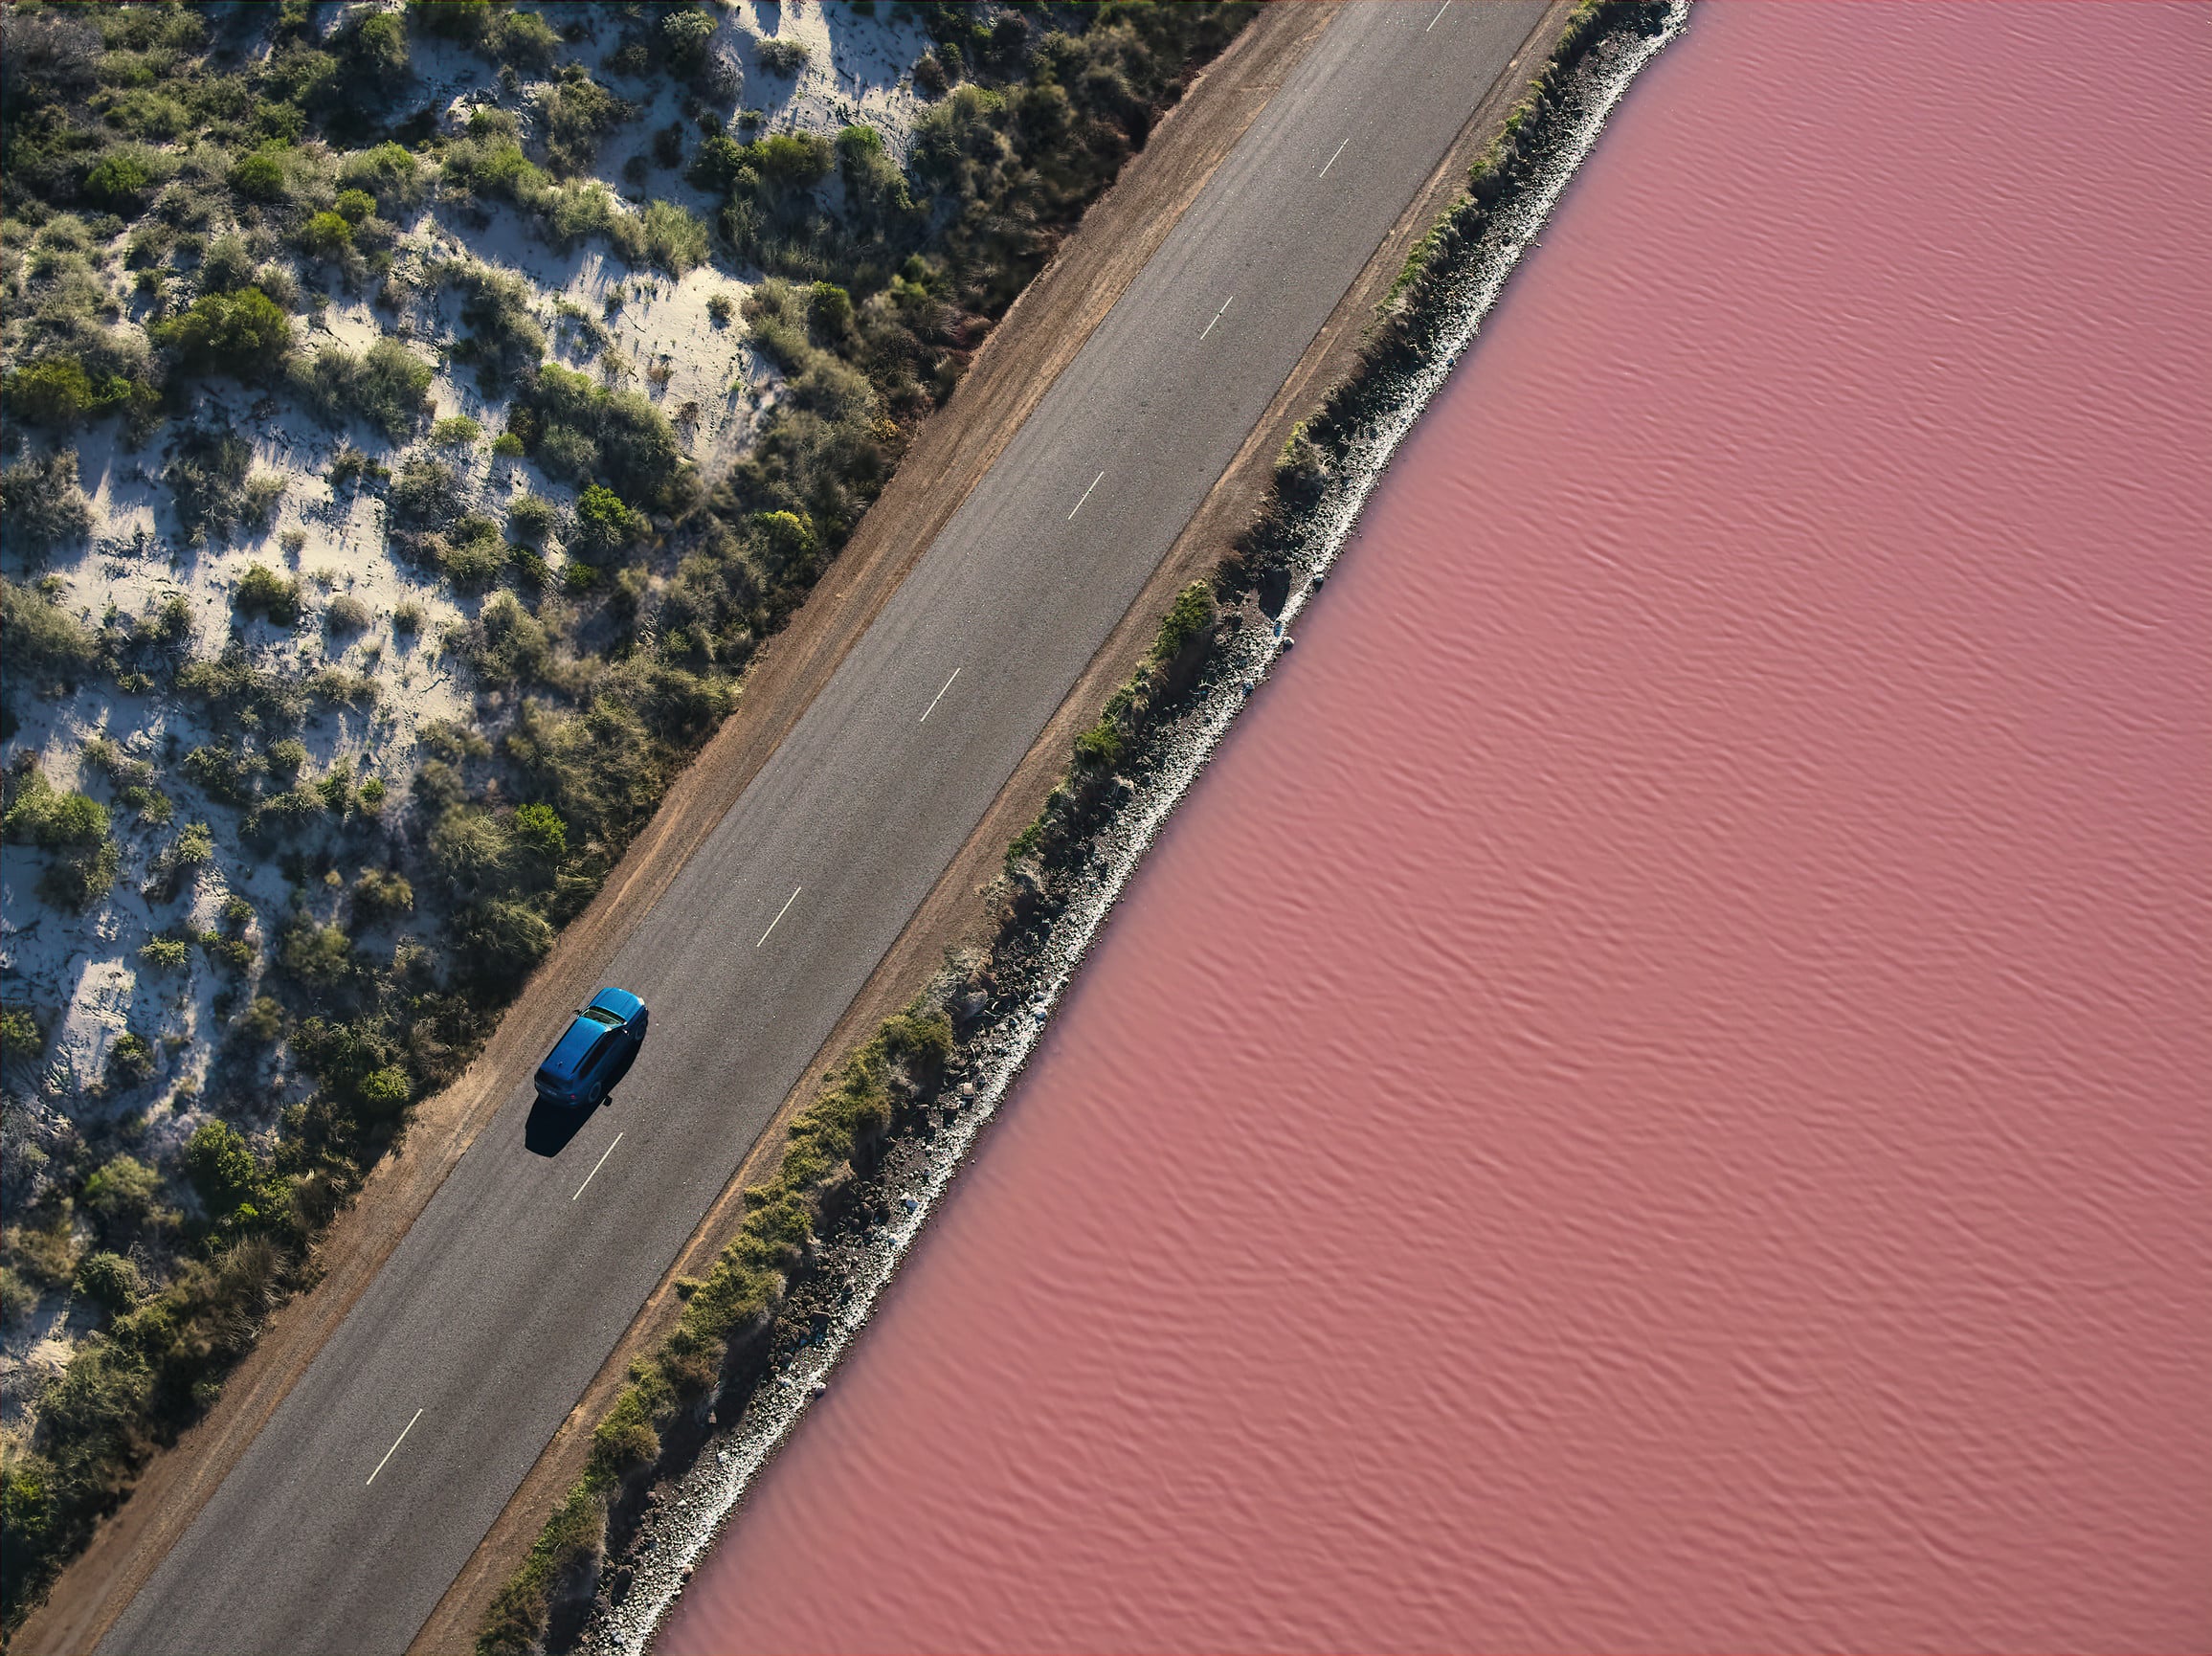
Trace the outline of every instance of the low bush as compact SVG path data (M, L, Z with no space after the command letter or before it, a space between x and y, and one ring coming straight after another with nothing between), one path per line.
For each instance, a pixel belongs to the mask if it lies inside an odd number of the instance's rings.
M5 817L0 818L0 830L9 840L51 850L98 845L107 838L111 818L106 806L81 793L52 789L34 764L10 784Z
M405 876L395 871L363 869L352 888L353 913L365 922L369 923L410 911L413 908L413 888Z
M281 479L250 477L251 446L229 427L195 426L179 435L162 477L170 491L176 517L190 545L224 539L239 527L265 524L282 488Z
M760 39L755 49L755 60L766 73L781 77L793 77L805 68L810 60L809 48L800 40L778 37Z
M499 389L542 360L546 347L545 335L532 313L529 291L521 280L479 264L457 262L445 267L442 279L462 290L461 321L471 331L471 337L455 347L455 358L473 365L488 392Z
M509 428L548 472L581 482L596 478L624 498L654 510L675 514L689 504L697 490L696 479L666 417L646 398L637 392L606 391L584 375L548 363L525 380L509 412Z
M138 1267L128 1259L110 1251L101 1250L88 1254L78 1266L74 1285L78 1293L112 1313L126 1310L140 1295L144 1285Z
M571 63L548 85L540 101L539 113L547 168L557 177L570 177L591 168L604 136L634 116L633 108L591 78L581 65Z
M143 1085L153 1077L155 1066L155 1053L151 1042L134 1032L127 1032L116 1038L108 1049L102 1075L103 1085L109 1092L123 1092Z
M558 522L558 511L552 504L539 496L524 494L514 498L509 504L507 525L509 532L520 540L533 545L542 544L554 530Z
M179 369L186 372L226 374L242 379L263 378L279 369L292 346L291 323L284 313L260 288L249 286L235 293L204 293L183 316L154 324L149 335L172 354Z
M708 233L706 225L687 209L671 201L655 200L637 213L618 215L608 228L609 238L619 256L632 265L649 265L678 278L707 261Z
M41 458L28 458L0 470L0 517L5 519L10 545L36 555L88 535L92 521L90 503L78 483L78 457L74 449L64 449Z
M180 939L166 937L154 937L140 947L138 953L141 961L151 970L167 972L182 971L190 966L190 944Z
M407 462L393 481L387 501L391 522L404 528L426 529L450 524L461 504L459 478L451 467L431 459L417 459Z
M348 593L333 598L324 611L324 620L326 629L335 634L353 634L365 631L373 621L373 613L364 600Z
M233 594L233 607L241 615L261 617L277 625L290 627L298 622L301 607L301 590L298 581L286 579L265 566L257 563L249 567Z
M433 369L396 341L382 337L359 356L336 345L321 349L294 379L309 408L326 424L338 427L354 418L364 419L392 441L402 440L414 430L427 407Z

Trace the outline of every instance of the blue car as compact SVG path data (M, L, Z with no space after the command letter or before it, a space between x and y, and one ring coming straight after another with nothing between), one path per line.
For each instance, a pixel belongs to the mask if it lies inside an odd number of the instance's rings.
M591 1108L601 1102L628 1068L641 1045L648 1027L648 1010L637 996L618 988L606 987L578 1013L535 1075L539 1099L558 1106Z

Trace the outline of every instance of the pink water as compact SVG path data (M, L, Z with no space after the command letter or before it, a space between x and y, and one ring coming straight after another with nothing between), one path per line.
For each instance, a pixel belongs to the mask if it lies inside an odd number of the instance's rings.
M667 1653L734 1649L2201 1648L2212 1643L2212 12L2202 8L1760 6L1710 4L1633 92L1470 356L1424 419L1285 662L1152 854L1010 1105L833 1386L765 1476L659 1640Z

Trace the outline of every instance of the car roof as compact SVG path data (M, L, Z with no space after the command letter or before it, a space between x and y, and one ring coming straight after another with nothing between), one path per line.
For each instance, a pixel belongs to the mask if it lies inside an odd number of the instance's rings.
M600 1039L608 1033L608 1028L597 1020L580 1016L575 1017L542 1066L541 1073L549 1079L564 1083L575 1079L588 1056Z
M588 1004L612 1012L626 1021L643 1008L643 1002L638 996L617 987L609 986L601 989Z

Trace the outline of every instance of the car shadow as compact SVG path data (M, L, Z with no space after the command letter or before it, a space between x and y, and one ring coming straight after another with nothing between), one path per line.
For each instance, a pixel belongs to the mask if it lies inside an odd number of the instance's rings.
M525 1125L525 1145L529 1152L547 1157L557 1156L595 1112L592 1109L552 1104L541 1096L534 1103Z
M542 1095L536 1098L525 1124L525 1144L530 1152L548 1157L557 1156L595 1113L596 1109L552 1104ZM611 1108L614 1102L614 1091L634 1064L637 1051L634 1048L622 1057L610 1080L608 1093L597 1108Z

